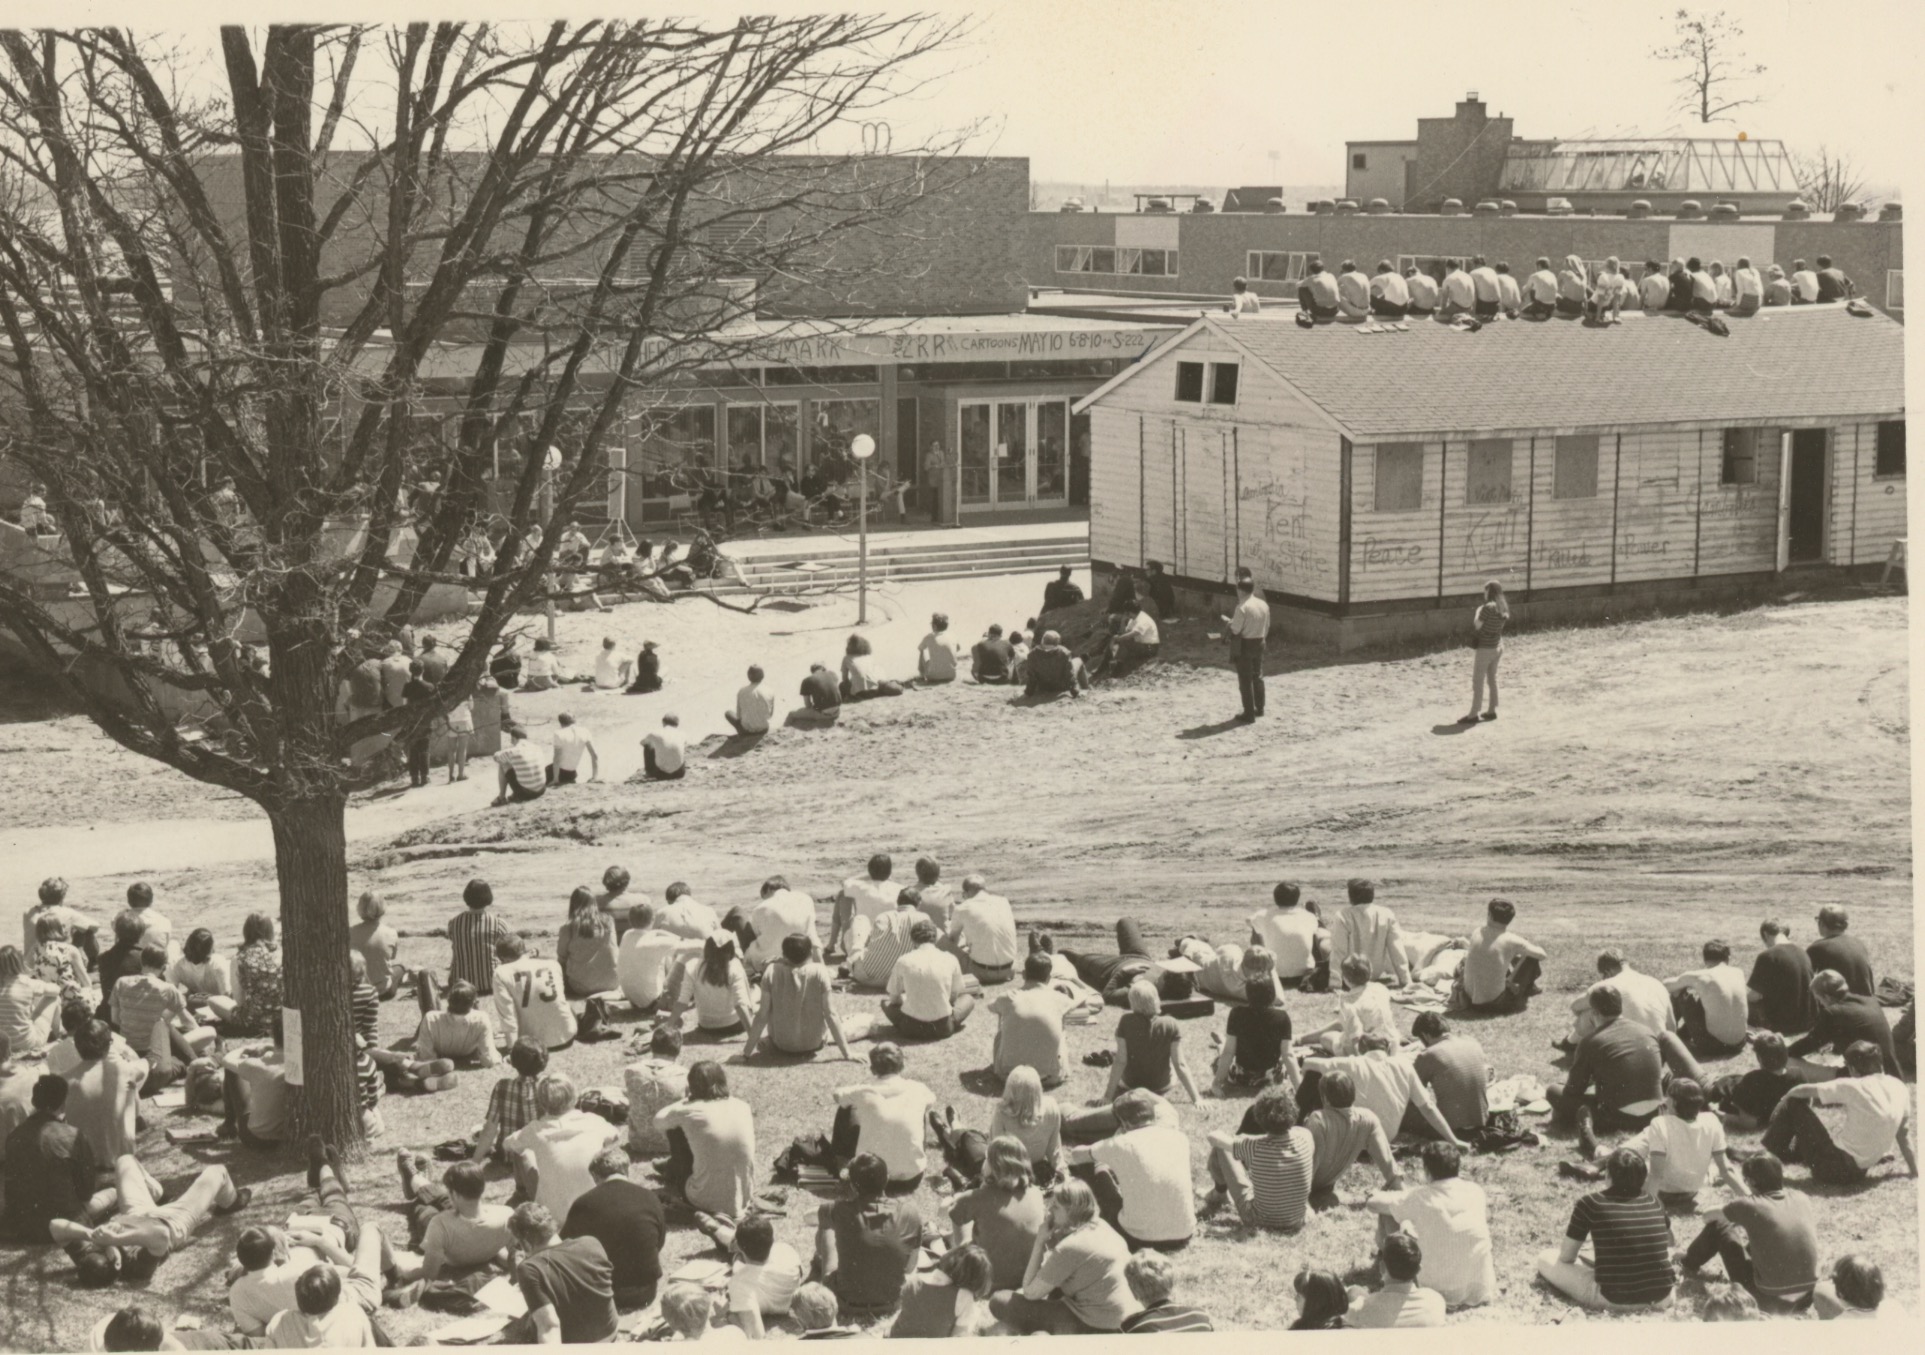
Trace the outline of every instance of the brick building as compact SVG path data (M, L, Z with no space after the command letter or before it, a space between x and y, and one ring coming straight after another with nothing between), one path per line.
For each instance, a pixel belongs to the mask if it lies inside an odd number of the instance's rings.
M1906 529L1903 328L1887 318L1829 305L1775 310L1732 321L1724 339L1674 317L1627 316L1620 326L1498 320L1471 334L1443 324L1299 326L1280 313L1235 320L1212 313L1077 406L1092 416L1091 557L1098 581L1161 559L1182 587L1225 592L1240 565L1253 568L1287 635L1348 648L1392 638L1459 630L1485 580L1503 581L1522 621L1580 619L1643 603L1688 605L1752 590L1789 570L1880 565Z

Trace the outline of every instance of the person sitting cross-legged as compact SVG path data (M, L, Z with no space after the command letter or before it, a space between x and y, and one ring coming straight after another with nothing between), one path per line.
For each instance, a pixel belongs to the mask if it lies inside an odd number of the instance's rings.
M977 1005L977 996L969 990L958 959L951 953L939 948L939 929L916 909L910 932L915 947L896 961L887 980L883 1015L903 1038L927 1042L945 1039L962 1029Z
M1025 696L1051 698L1064 695L1077 699L1090 688L1090 680L1083 661L1064 646L1058 631L1050 630L1043 633L1041 641L1030 653L1025 663Z
M464 1065L479 1068L492 1068L500 1064L494 1015L482 1005L476 988L465 980L458 980L447 989L444 1008L424 1014L418 1025L412 1053L405 1058L419 1076L439 1076L451 1071L454 1066ZM392 1063L398 1060L377 1054L377 1062ZM431 1073L426 1071L427 1065L449 1064Z
M1379 1216L1380 1237L1386 1238L1401 1230L1417 1238L1424 1259L1419 1282L1438 1293L1451 1309L1490 1303L1496 1298L1497 1286L1486 1198L1483 1189L1460 1176L1462 1153L1458 1145L1436 1141L1424 1144L1420 1154L1428 1181L1424 1185L1373 1194L1365 1206Z
M820 1206L816 1242L817 1273L836 1295L843 1313L859 1317L873 1317L896 1306L905 1280L914 1272L921 1242L921 1218L912 1201L891 1199L891 1167L879 1155L867 1151L858 1153L845 1171L846 1189L843 1197Z
M1506 899L1493 899L1488 903L1486 924L1472 937L1457 978L1451 1005L1468 1010L1504 1013L1523 1011L1536 991L1547 953L1540 947L1509 929L1516 914L1515 905Z
M1553 1109L1553 1124L1575 1127L1581 1152L1587 1157L1596 1155L1596 1132L1636 1132L1648 1124L1662 1106L1664 1071L1667 1060L1702 1086L1703 1073L1675 1035L1667 1031L1656 1034L1648 1027L1625 1018L1623 991L1606 981L1591 987L1587 998L1598 1025L1578 1046L1565 1087L1546 1092Z
M1340 995L1337 1018L1324 1026L1301 1037L1300 1042L1316 1046L1335 1056L1354 1055L1360 1051L1362 1038L1368 1034L1382 1035L1393 1047L1402 1044L1388 987L1370 978L1370 962L1361 954L1353 954L1342 960L1339 970L1344 986Z
M1072 1012L1094 1013L1101 999L1093 994L1081 1003L1053 983L1053 957L1033 950L1024 959L1022 987L999 994L989 1003L998 1023L992 1047L992 1069L997 1077L1007 1078L1019 1067L1030 1067L1046 1089L1060 1086L1068 1077L1065 1020Z
M1152 1250L1135 1253L1124 1268L1125 1280L1141 1308L1123 1320L1120 1331L1130 1334L1153 1334L1214 1331L1214 1325L1208 1315L1198 1308L1174 1303L1171 1296L1174 1287L1175 1269L1168 1257Z
M1113 1101L1123 1091L1140 1088L1165 1097L1174 1083L1180 1085L1193 1103L1202 1102L1198 1087L1182 1048L1182 1028L1174 1018L1162 1014L1158 989L1148 978L1139 978L1127 988L1128 1012L1119 1019L1115 1032L1116 1046L1103 1099Z
M730 1095L727 1073L719 1063L703 1059L688 1068L686 1098L657 1110L654 1123L669 1142L669 1155L656 1166L668 1195L681 1197L696 1211L731 1221L748 1212L755 1194L756 1145L753 1115L748 1103Z
M1398 1230L1387 1235L1380 1244L1378 1260L1386 1281L1377 1292L1355 1293L1343 1321L1344 1328L1418 1328L1443 1326L1447 1303L1437 1290L1419 1284L1424 1262L1424 1249L1416 1235Z
M1134 1250L1148 1247L1167 1251L1185 1248L1194 1234L1196 1221L1189 1158L1189 1140L1180 1128L1156 1120L1155 1098L1143 1090L1130 1090L1115 1098L1114 1107L1118 1124L1115 1135L1069 1152L1072 1173L1092 1182L1103 1217Z
M920 906L920 895L915 886L896 890L895 907L869 918L859 916L852 920L850 950L846 970L849 981L859 987L879 990L887 987L898 960L916 948L912 933L915 923L929 921Z
M1905 1083L1885 1070L1880 1048L1867 1040L1846 1047L1843 1074L1835 1080L1796 1086L1785 1092L1763 1134L1762 1146L1785 1162L1804 1162L1815 1182L1847 1186L1861 1181L1896 1146L1912 1178L1918 1177L1917 1159L1909 1131L1910 1095ZM1842 1107L1843 1118L1832 1125L1817 1113L1819 1107Z
M538 1202L521 1204L511 1216L510 1227L519 1261L513 1274L526 1306L526 1315L503 1332L505 1343L550 1344L589 1344L610 1342L617 1334L619 1325L611 1262L601 1242L590 1235L563 1239L552 1213Z
M1119 1331L1124 1321L1140 1308L1124 1277L1130 1254L1127 1243L1101 1218L1097 1198L1088 1183L1071 1178L1049 1190L1047 1221L1037 1237L1019 1289L995 1291L990 1302L992 1315L1015 1332L1072 1335Z
M1311 1187L1314 1141L1310 1130L1298 1124L1293 1088L1272 1085L1261 1091L1246 1113L1244 1124L1235 1136L1213 1130L1208 1137L1210 1148L1207 1165L1212 1187L1198 1204L1198 1216L1208 1216L1227 1202L1234 1206L1237 1216L1245 1225L1283 1232L1296 1232L1304 1222Z
M652 1305L662 1273L660 1254L666 1229L662 1204L654 1191L630 1179L630 1159L625 1149L612 1144L600 1150L589 1163L589 1172L596 1185L574 1201L560 1231L563 1240L587 1236L599 1240L611 1263L613 1291L617 1310L626 1314Z
M1706 1096L1700 1084L1690 1078L1675 1078L1667 1085L1665 1109L1642 1131L1625 1142L1645 1155L1649 1164L1648 1188L1669 1208L1692 1209L1714 1165L1724 1185L1740 1196L1745 1191L1733 1173L1722 1120L1707 1110Z
M1646 1190L1648 1163L1636 1149L1618 1148L1606 1162L1607 1189L1581 1197L1574 1208L1560 1249L1542 1251L1536 1262L1538 1277L1553 1289L1583 1307L1595 1309L1646 1308L1670 1302L1676 1282L1671 1224L1663 1205ZM1592 1243L1592 1257L1581 1254L1586 1240Z
M1819 1249L1814 1206L1805 1194L1785 1188L1783 1163L1768 1152L1746 1160L1741 1169L1747 1192L1705 1215L1702 1228L1680 1257L1683 1275L1696 1278L1701 1268L1714 1258L1721 1259L1727 1280L1748 1290L1763 1310L1775 1313L1797 1312L1809 1305L1818 1280L1817 1261Z
M1389 1135L1375 1113L1357 1103L1357 1089L1348 1073L1337 1069L1322 1077L1319 1090L1322 1105L1303 1120L1313 1140L1311 1198L1319 1209L1334 1201L1335 1185L1360 1156L1367 1155L1383 1179L1384 1189L1396 1190L1402 1187L1402 1177L1390 1148Z
M796 932L783 937L780 955L763 971L760 982L761 997L746 1037L742 1056L745 1061L758 1052L766 1039L768 1048L776 1054L795 1057L810 1057L821 1051L832 1038L843 1061L853 1061L841 1021L834 1009L832 971L817 959L817 947L808 934Z

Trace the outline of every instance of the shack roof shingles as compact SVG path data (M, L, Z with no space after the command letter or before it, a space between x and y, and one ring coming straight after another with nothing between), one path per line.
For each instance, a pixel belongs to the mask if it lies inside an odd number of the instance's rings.
M1329 323L1307 330L1288 320L1204 320L1330 414L1357 441L1465 433L1703 423L1756 423L1897 414L1904 409L1903 326L1886 316L1856 317L1840 305L1787 308L1729 321L1730 337L1720 338L1674 316L1627 315L1621 325L1598 328L1561 318L1540 322L1498 320L1471 334L1431 320L1410 320L1408 332L1360 333L1361 326Z

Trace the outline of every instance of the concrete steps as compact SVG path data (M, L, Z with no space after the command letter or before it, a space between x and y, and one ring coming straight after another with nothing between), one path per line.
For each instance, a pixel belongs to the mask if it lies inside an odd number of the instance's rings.
M868 562L870 582L946 579L1055 570L1065 565L1080 569L1088 563L1088 536L1080 531L1073 535L993 541L945 541L941 533L931 533L928 540L871 547ZM858 551L854 544L839 540L798 542L796 551L779 556L768 554L736 559L745 582L717 581L711 586L720 596L759 593L792 593L854 587L859 579Z

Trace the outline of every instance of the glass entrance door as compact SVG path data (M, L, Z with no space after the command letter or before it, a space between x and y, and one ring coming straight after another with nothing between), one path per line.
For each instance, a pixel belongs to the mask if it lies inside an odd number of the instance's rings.
M1038 401L1035 406L1036 432L1035 472L1032 499L1037 505L1062 505L1068 500L1069 404L1067 400Z
M986 508L992 505L992 464L994 448L992 407L984 402L961 405L958 448L960 459L960 503L965 508Z
M996 474L993 503L1000 506L1011 506L1025 503L1029 496L1031 438L1029 424L1030 406L1020 402L1006 402L995 405Z
M962 508L975 510L1064 504L1068 497L1069 459L1068 450L1069 420L1067 400L966 401L959 405L959 436Z

